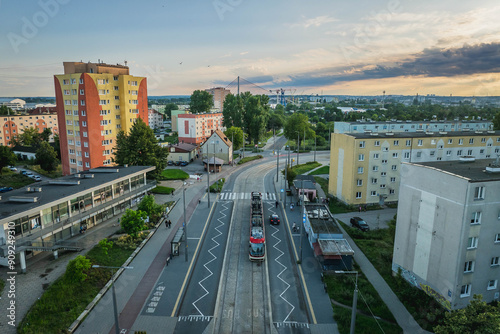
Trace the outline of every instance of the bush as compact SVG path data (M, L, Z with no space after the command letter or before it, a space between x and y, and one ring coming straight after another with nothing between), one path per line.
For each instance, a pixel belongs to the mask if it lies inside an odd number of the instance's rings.
M146 238L148 234L143 232L144 233L139 233L136 237L130 236L132 235L127 235L119 237L117 241L114 243L119 247L121 247L125 249L133 249L137 248L140 243Z
M251 161L258 159L262 159L264 157L261 155L255 155L257 156L253 156L242 158L238 163L238 165Z
M86 271L88 271L91 267L91 262L84 256L79 255L68 263L64 277L65 280L70 283L79 283L84 281L87 277Z

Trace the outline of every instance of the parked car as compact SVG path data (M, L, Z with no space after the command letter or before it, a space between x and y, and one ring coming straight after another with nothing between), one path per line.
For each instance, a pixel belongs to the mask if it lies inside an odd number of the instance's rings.
M174 162L175 166L179 166L180 165L180 161L176 161Z
M272 214L270 217L270 223L273 225L278 225L280 224L280 220L278 215L276 214Z
M180 166L187 166L189 163L186 161L181 161L180 164Z
M14 189L11 187L1 187L0 189L0 193L4 193L12 190Z
M17 171L17 168L14 166L8 166L8 168L12 171Z
M352 226L357 228L364 232L367 231L371 230L370 229L368 225L362 218L358 217L354 217L350 219L350 222Z
M168 161L167 165L169 166L173 166L174 164L174 162L172 161Z
M42 180L42 179L39 175L35 175L34 177L33 175L33 179L37 182L43 181Z

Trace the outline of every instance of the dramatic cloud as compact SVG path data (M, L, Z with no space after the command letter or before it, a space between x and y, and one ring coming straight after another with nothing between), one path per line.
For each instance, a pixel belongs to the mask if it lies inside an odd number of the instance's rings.
M458 48L450 48L446 49L438 48L426 49L394 64L386 65L382 64L370 65L360 65L352 67L339 67L292 76L290 82L284 84L288 86L319 86L330 85L340 82L413 76L434 77L452 77L464 75L495 73L500 73L500 43L491 43L487 44L468 45Z

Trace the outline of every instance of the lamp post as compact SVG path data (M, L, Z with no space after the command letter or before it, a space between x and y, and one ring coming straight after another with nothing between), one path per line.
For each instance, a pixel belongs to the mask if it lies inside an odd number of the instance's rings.
M298 131L297 137L298 135L297 139L298 137L297 142L297 161L296 166L300 165L299 164L299 149L300 151L299 144L300 140L299 133Z
M355 324L357 308L357 302L358 288L357 284L358 280L358 271L335 271L336 274L356 274L355 289L354 288L353 302L351 319L350 334L354 334L355 332Z
M301 218L302 220L300 234L300 261L302 264L302 243L304 224L304 214L305 204L303 198L304 189L303 186L303 178L301 181L301 196L299 192L299 199L302 205L301 210L302 217ZM302 199L301 197L302 195Z
M206 143L207 159L207 192L208 204L208 208L210 208L210 187L209 176L210 172L209 170L210 166L209 157L209 146L208 139Z
M111 269L112 271L112 288L113 306L114 310L115 326L115 332L116 334L120 334L119 319L118 317L117 304L116 298L114 274L115 270L113 269L122 269L120 268L127 269L133 269L133 267L126 266L118 267L110 266L92 265L92 268L102 268Z
M186 187L186 182L184 182L183 193L183 206L184 224L183 222L184 227L185 243L185 261L188 262L188 244L187 231L186 212L186 203L185 194L186 190L185 185Z
M316 162L316 137L315 135L314 140L315 145L314 152L314 162Z
M288 145L287 144L286 148L288 151L288 155L285 168L285 183L284 192L285 190L284 199L284 203L285 209L287 204L286 198L287 200L287 171L289 162L290 154L290 146Z

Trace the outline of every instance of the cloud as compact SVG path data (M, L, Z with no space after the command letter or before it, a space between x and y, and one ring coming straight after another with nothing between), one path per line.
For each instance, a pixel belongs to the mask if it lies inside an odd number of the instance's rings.
M245 55L249 53L249 51L243 51L245 52L241 52L240 55Z
M305 21L289 25L293 28L296 27L301 27L306 29L312 26L317 27L319 27L327 23L335 22L338 20L334 18L326 15L322 16L319 16L314 18L308 19L305 20Z
M292 76L288 86L311 86L315 87L334 84L338 82L404 77L452 77L477 74L500 73L500 42L495 43L486 43L474 45L465 45L459 48L429 48L392 64L364 64L351 67L335 67Z

